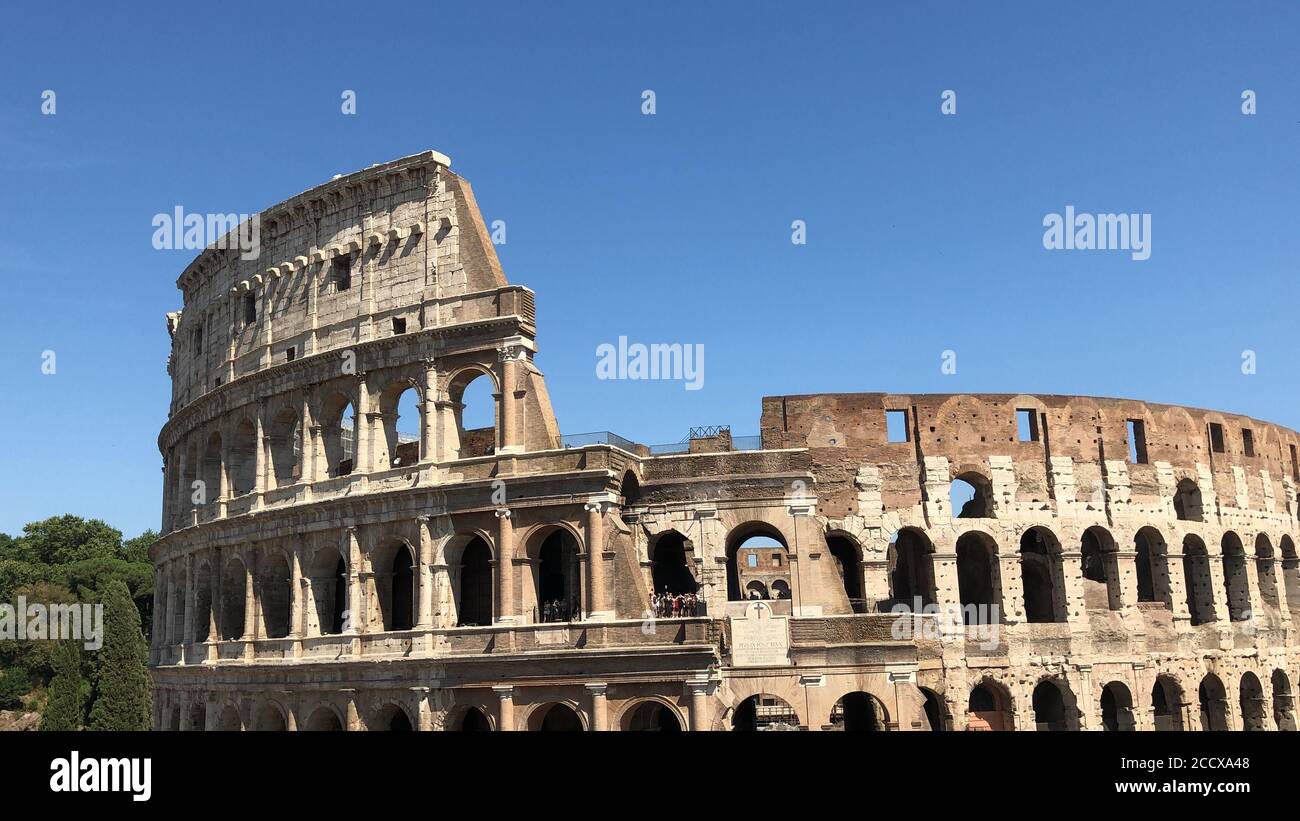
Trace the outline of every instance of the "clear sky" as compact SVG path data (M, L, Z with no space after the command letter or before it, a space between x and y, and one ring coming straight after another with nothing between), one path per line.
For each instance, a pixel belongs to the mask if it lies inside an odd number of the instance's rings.
M645 443L679 442L690 426L729 423L736 435L757 433L762 395L832 391L1021 391L1125 396L1230 410L1299 428L1295 317L1300 229L1300 12L1296 3L744 3L557 3L223 3L196 13L177 4L14 3L0 32L0 278L0 424L6 443L0 481L0 531L63 512L103 518L132 535L159 522L161 478L156 439L168 407L166 312L181 306L175 280L194 252L153 249L151 218L161 212L253 212L341 174L432 147L473 183L485 219L506 222L506 243L498 248L508 278L538 292L539 358L564 433L609 430ZM705 346L704 386L596 379L596 347L619 338ZM1127 252L1044 250L1044 215L1065 210L1150 214L1151 259L1135 262ZM941 93L956 91L957 114L941 114ZM942 351L956 351L957 373L940 373ZM341 114L341 94L356 91L356 116ZM792 221L806 221L807 244L791 243ZM56 114L41 115L42 91L55 90ZM1257 114L1241 113L1243 90L1256 92ZM1257 373L1242 374L1242 351L1256 351ZM44 350L56 352L56 374L40 372ZM642 114L644 90L655 92L656 113Z

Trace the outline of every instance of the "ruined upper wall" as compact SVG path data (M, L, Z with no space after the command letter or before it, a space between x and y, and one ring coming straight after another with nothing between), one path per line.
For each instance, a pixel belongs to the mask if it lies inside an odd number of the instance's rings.
M1086 499L1105 478L1105 461L1125 463L1134 498L1161 494L1157 463L1167 463L1175 479L1196 477L1200 466L1208 470L1221 497L1247 500L1250 507L1262 509L1268 501L1286 499L1299 476L1295 454L1300 438L1294 430L1236 414L1123 399L1027 394L892 394L870 393L764 397L761 426L764 449L806 447L812 450L820 496L827 501L826 515L845 515L853 509L852 479L861 464L881 465L886 507L901 506L918 502L926 457L946 457L954 477L968 469L989 474L991 459L1011 459L1024 501L1052 496L1052 459L1070 458L1079 496ZM907 412L907 442L888 441L886 411ZM1031 410L1040 428L1035 441L1020 441L1017 419L1018 409ZM1146 453L1130 461L1128 420L1142 422ZM1211 424L1222 427L1222 450L1211 445Z
M238 247L205 249L176 281L184 296L184 310L169 322L173 348L168 366L173 379L172 411L242 376L298 358L401 332L501 313L502 303L531 310L532 299L501 298L500 290L509 288L468 182L451 172L446 156L429 151L336 178L257 214L257 256L248 260ZM479 301L461 298L481 293Z

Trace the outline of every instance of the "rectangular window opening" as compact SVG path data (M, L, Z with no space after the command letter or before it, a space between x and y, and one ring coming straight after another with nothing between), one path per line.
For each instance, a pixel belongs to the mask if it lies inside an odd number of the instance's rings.
M1016 409L1018 439L1022 442L1038 442L1041 438L1038 414L1034 409Z
M244 323L251 324L257 321L257 312L256 295L251 291L245 294L243 302L244 314Z
M406 333L406 319L402 317L392 317L392 328L394 335L400 335Z
M886 410L887 441L891 443L902 443L910 440L908 428L908 415L906 410Z
M1127 434L1129 462L1133 464L1146 464L1148 460L1144 420L1130 419L1127 423Z
M1212 452L1221 453L1225 452L1223 428L1221 424L1211 422L1209 426L1210 441Z
M1244 428L1241 431L1244 455L1248 457L1255 457L1253 437L1253 430Z
M1289 446L1291 463L1293 474L1293 478L1300 479L1300 460L1298 460L1296 445L1292 444Z
M295 361L297 354L296 346L289 346L286 350L286 361L291 362Z
M749 553L746 558L746 563L748 567L755 568L758 566L758 558L757 554L753 553Z
M351 258L350 254L341 254L333 259L333 278L336 291L344 291L350 289L351 279Z

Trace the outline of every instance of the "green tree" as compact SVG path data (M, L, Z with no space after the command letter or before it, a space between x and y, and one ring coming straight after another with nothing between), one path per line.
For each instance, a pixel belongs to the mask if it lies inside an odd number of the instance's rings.
M21 706L23 697L27 694L30 688L30 680L26 671L19 667L10 667L0 672L0 709L16 709Z
M140 617L125 583L115 578L108 581L103 591L104 617L104 643L99 652L99 663L95 683L95 696L90 715L90 730L148 730L151 723L150 682L147 667L147 647L140 623Z
M70 514L27 524L24 528L24 535L17 540L19 557L27 561L48 565L60 565L91 558L124 558L121 532L99 520L86 520Z
M50 687L48 701L42 714L39 729L43 731L71 731L80 729L83 722L84 695L83 690L84 683L81 673L81 650L76 641L59 641L53 653L54 674Z
M147 551L153 543L158 540L158 533L149 528L138 536L125 542L123 546L123 558L130 562L152 565Z

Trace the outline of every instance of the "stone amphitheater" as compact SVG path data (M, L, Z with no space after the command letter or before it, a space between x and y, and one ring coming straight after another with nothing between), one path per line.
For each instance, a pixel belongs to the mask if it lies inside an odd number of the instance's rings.
M162 537L151 550L157 573L151 655L158 730L1230 730L1295 729L1292 682L1300 674L1297 432L1239 415L1131 400L1039 395L830 394L763 398L759 437L733 438L727 426L702 430L673 446L646 446L609 433L562 437L538 366L534 292L507 282L469 185L440 153L425 152L334 179L262 212L259 259L210 246L178 278L184 309L170 315L172 402L159 442L164 464ZM466 396L477 381L490 406L487 426L467 427Z

